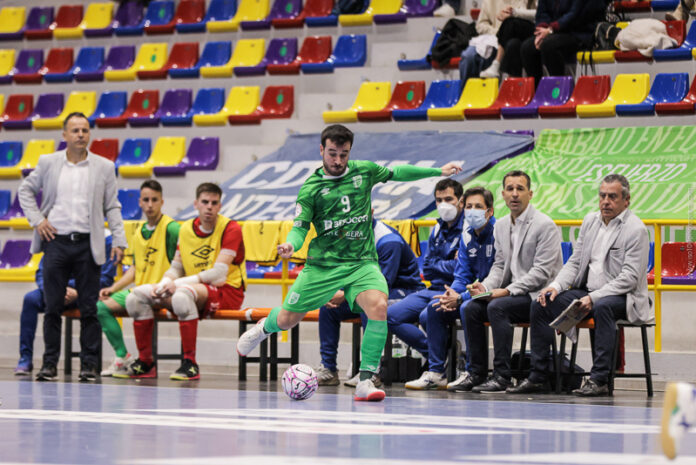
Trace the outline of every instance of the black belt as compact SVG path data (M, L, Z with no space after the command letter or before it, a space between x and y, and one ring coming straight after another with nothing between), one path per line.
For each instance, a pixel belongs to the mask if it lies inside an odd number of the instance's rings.
M55 235L56 239L60 239L65 241L74 242L78 242L82 241L89 240L91 234L87 233L82 233L75 232L64 235Z

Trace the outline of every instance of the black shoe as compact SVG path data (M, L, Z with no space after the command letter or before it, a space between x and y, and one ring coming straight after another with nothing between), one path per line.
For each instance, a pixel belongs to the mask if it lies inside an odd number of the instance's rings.
M83 364L78 378L80 382L92 382L96 381L97 377L97 372L96 367L90 364Z
M456 380L452 382L447 385L447 390L453 392L466 392L471 391L473 387L483 383L486 380L482 377L465 371Z
M200 379L200 375L198 365L194 362L188 359L183 359L181 366L175 372L170 375L170 379L175 380L195 380Z
M472 388L472 392L486 393L490 393L503 392L508 388L512 386L511 381L497 374L493 374L487 381Z
M608 385L606 384L600 385L595 381L590 378L584 384L581 388L573 390L572 393L575 395L585 397L590 397L605 396L609 394Z
M135 360L126 371L118 371L112 374L113 378L127 379L132 378L157 378L157 368L154 363L149 363L145 362L140 359Z
M506 388L506 393L511 394L519 394L542 393L549 393L549 388L548 383L535 383L526 378L513 387Z
M57 380L57 370L56 365L44 364L39 371L36 376L36 381L53 381Z

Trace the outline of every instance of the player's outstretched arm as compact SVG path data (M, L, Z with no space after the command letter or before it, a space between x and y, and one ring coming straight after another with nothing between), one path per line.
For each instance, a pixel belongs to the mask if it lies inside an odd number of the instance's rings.
M460 173L462 170L462 166L458 163L454 162L450 162L445 165L441 168L442 174L442 176L451 176Z
M449 176L459 173L462 169L460 165L454 162L450 162L441 168L436 168L422 167L410 165L398 165L393 167L393 174L390 180L397 181L414 181L430 177Z
M287 242L277 246L278 254L279 252L280 257L286 259L291 257L295 250L295 249L292 243L288 242Z

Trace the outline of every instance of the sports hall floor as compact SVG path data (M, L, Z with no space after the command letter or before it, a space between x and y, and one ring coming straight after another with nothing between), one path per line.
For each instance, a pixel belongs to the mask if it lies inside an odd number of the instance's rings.
M614 398L578 399L571 396L523 396L462 394L405 391L402 384L387 388L388 398L382 403L354 403L350 387L321 388L310 400L297 402L286 397L278 382L239 381L230 373L212 373L202 367L202 380L182 383L170 381L163 363L158 380L129 381L105 378L98 384L81 384L60 374L60 381L50 384L15 378L9 365L0 367L0 464L119 464L140 465L159 464L212 465L317 464L442 465L460 463L475 465L551 464L578 465L692 464L696 463L696 433L687 435L679 457L671 463L660 454L657 441L661 411L662 392L649 400L643 391L618 390Z

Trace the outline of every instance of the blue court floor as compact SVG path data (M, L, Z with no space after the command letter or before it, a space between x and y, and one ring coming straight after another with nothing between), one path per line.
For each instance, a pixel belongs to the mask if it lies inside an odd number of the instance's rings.
M197 387L195 382L188 385L142 385L131 383L78 384L69 382L42 383L5 377L0 382L0 463L69 464L178 464L187 465L232 464L253 465L276 464L441 465L459 463L488 465L497 464L631 465L668 463L696 464L696 434L688 434L678 459L670 463L659 452L657 440L660 417L659 402L650 403L635 393L619 406L607 398L597 403L574 403L573 397L539 397L543 402L492 395L412 393L401 390L381 403L355 403L348 388L320 391L309 400L299 402L288 399L274 383L237 390L241 383L229 382L233 389Z

